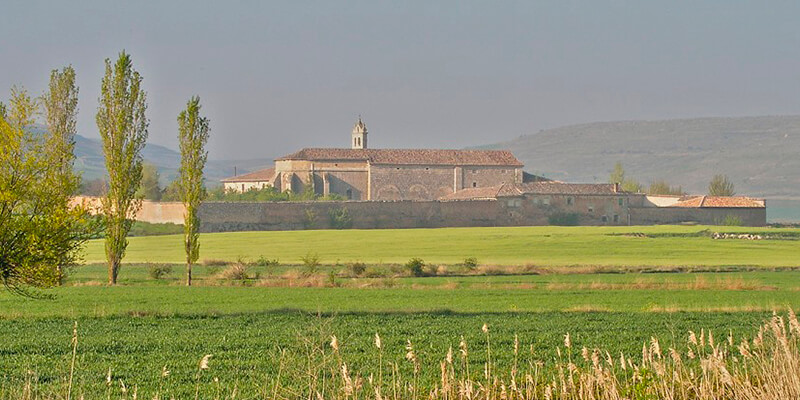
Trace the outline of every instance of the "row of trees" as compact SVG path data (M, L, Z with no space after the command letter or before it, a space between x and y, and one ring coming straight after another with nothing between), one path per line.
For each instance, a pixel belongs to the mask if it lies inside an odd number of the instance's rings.
M102 184L102 219L93 218L83 206L71 204L71 200L81 187L80 177L73 172L78 92L73 67L52 71L48 91L39 98L31 98L25 90L12 88L9 106L0 103L0 278L6 287L18 293L28 293L28 287L50 287L58 284L64 279L67 269L77 263L81 245L93 235L104 229L109 284L116 284L128 243L127 237L145 194L141 191L144 167L142 152L148 137L147 96L142 87L143 77L134 69L130 55L123 51L114 63L106 58L95 122L101 137L108 179ZM206 145L209 135L209 120L201 115L200 98L194 95L177 117L181 162L175 192L186 208L184 224L184 243L187 267L186 284L192 284L192 266L199 258L199 221L197 211L205 195L203 172L207 159ZM36 117L42 108L46 130L40 133L36 128Z
M673 186L664 180L659 180L651 182L647 188L637 181L626 176L625 171L621 162L617 162L614 167L609 179L609 183L619 183L622 190L635 193L645 193L651 195L685 195L686 193L681 186ZM708 187L708 195L713 196L733 196L735 193L733 184L726 175L717 174L711 180Z

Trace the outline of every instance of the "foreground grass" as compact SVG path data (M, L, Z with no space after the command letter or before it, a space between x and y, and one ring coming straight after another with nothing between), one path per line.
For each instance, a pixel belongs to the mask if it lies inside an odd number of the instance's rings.
M797 240L715 240L700 234L706 230L717 232L780 233L796 234L798 230L758 228L676 226L628 227L524 227L385 230L347 230L209 233L201 235L201 258L233 261L240 257L252 260L262 257L279 259L282 263L300 263L302 257L310 253L318 254L326 264L359 260L370 263L403 263L415 256L432 263L456 264L468 257L477 257L482 264L514 265L529 264L543 265L674 266L754 266L777 267L798 265ZM182 262L184 258L180 235L131 238L125 260L129 262ZM104 261L103 240L95 240L88 243L85 258L88 263ZM626 236L632 233L644 233L653 237Z
M105 398L108 391L116 398L129 397L136 386L140 398L152 398L159 387L163 398L192 398L199 381L202 398L212 398L218 391L228 398L235 387L242 398L269 398L277 380L286 390L285 395L305 392L310 378L308 368L330 368L318 357L325 351L334 371L340 371L328 345L332 335L336 335L340 344L340 356L351 370L367 374L378 369L379 361L374 343L375 332L381 336L385 354L384 365L398 363L398 373L411 380L413 365L404 359L406 342L411 340L422 372L419 385L429 389L439 381L439 364L451 346L457 353L462 336L469 345L471 378L483 382L483 365L487 358L485 350L486 338L480 327L487 323L491 331L492 361L497 375L507 379L514 357L514 336L518 337L521 349L520 362L524 366L539 359L551 365L559 351L577 361L582 346L603 348L618 358L620 352L640 360L641 346L653 336L660 337L663 348L684 346L687 330L713 329L721 343L730 332L737 337L750 333L768 313L561 313L393 314L389 313L343 314L321 317L297 311L243 315L183 317L134 317L78 318L78 339L74 398ZM6 390L21 388L27 378L43 393L58 393L60 398L66 391L71 359L72 318L0 320L0 377ZM198 376L198 363L205 354L212 354L210 369ZM575 350L559 349L568 331ZM112 377L111 387L105 385L109 369ZM163 367L171 372L163 381L161 375ZM129 392L126 396L120 391L123 383ZM392 372L387 368L384 378L388 381ZM314 360L314 366L308 365L308 356ZM342 393L334 392L325 397L334 397Z

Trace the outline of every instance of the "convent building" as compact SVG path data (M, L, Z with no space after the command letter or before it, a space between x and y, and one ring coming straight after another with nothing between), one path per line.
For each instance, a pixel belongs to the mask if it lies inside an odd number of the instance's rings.
M305 148L294 153L276 159L274 167L229 178L223 180L226 190L241 191L271 187L284 191L301 192L312 189L318 195L338 194L349 200L395 201L400 200L436 200L468 188L494 187L505 184L517 184L536 178L523 172L523 165L510 151L501 150L386 149L372 149L368 147L368 131L365 123L359 117L351 133L350 148Z

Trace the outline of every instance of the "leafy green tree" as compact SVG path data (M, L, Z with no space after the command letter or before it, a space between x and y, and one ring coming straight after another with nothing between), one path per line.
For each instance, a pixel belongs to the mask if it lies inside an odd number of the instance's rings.
M180 192L180 177L178 177L171 182L163 189L161 197L161 201L174 202L181 201Z
M162 190L160 186L160 175L156 166L145 162L142 167L142 178L140 186L136 194L147 200L158 201L162 199Z
M192 265L199 259L199 228L200 222L197 213L205 194L203 183L203 170L207 160L207 152L205 147L209 137L209 120L200 115L201 108L199 96L194 96L188 101L186 109L181 112L178 117L179 130L178 134L181 156L181 164L179 172L179 189L180 197L186 209L184 216L184 243L186 255L187 271L187 287L192 284Z
M638 182L632 179L626 179L625 175L625 171L621 162L617 162L614 167L614 169L610 175L609 183L619 183L620 187L623 191L627 192L640 193L643 189L642 185Z
M666 181L662 180L658 180L650 183L647 193L651 195L671 195L680 196L685 194L681 186L670 186Z
M142 77L133 68L131 57L123 51L113 65L109 59L105 59L105 74L102 80L100 102L96 116L96 121L102 140L109 181L109 188L102 202L106 226L105 248L108 266L109 284L116 284L123 257L128 244L127 237L133 222L133 218L141 205L141 197L136 195L142 178L142 158L141 153L147 140L149 123L145 115L146 107L146 93L141 89Z
M43 134L33 133L34 116L39 113L39 103L23 90L12 89L10 107L1 106L0 119L0 279L6 288L18 294L32 294L27 288L45 288L60 284L65 276L67 269L77 263L81 246L92 234L92 219L84 207L70 205L71 196L78 190L79 180L72 171L73 157L70 146L73 142L77 89L74 85L74 72L69 68L51 74L50 90L44 97L46 123L51 130Z
M614 169L610 175L609 183L621 183L625 181L625 172L622 163L618 161L614 164Z
M716 174L712 179L709 185L708 193L712 196L733 196L735 193L734 188L734 184L730 181L726 175Z

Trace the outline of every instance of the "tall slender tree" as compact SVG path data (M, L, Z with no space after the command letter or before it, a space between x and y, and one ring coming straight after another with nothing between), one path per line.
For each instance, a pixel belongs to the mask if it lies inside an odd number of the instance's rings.
M116 284L122 260L128 244L127 237L135 216L141 205L141 197L136 195L142 176L142 152L147 140L149 122L145 115L146 107L146 93L141 89L142 78L138 71L134 70L130 55L123 51L113 65L109 59L105 59L105 73L102 82L96 121L102 140L109 185L107 193L102 202L106 225L105 249L107 258L109 283Z
M209 120L200 115L201 106L199 96L194 96L188 102L185 110L181 111L178 117L179 130L178 134L181 156L180 176L178 181L180 197L185 206L184 225L184 241L186 256L187 275L186 283L190 287L192 283L192 265L199 259L199 226L200 222L197 213L200 205L205 195L203 184L203 171L207 158L207 152L205 148L209 135Z
M48 132L46 140L47 151L54 162L51 166L53 172L47 177L50 186L54 188L56 193L60 194L57 207L62 210L68 208L71 198L80 186L80 177L73 172L75 137L77 126L78 98L79 90L75 83L76 76L75 71L70 65L59 70L52 70L48 90L42 97L45 119ZM58 265L59 272L63 276L64 270L69 265Z

